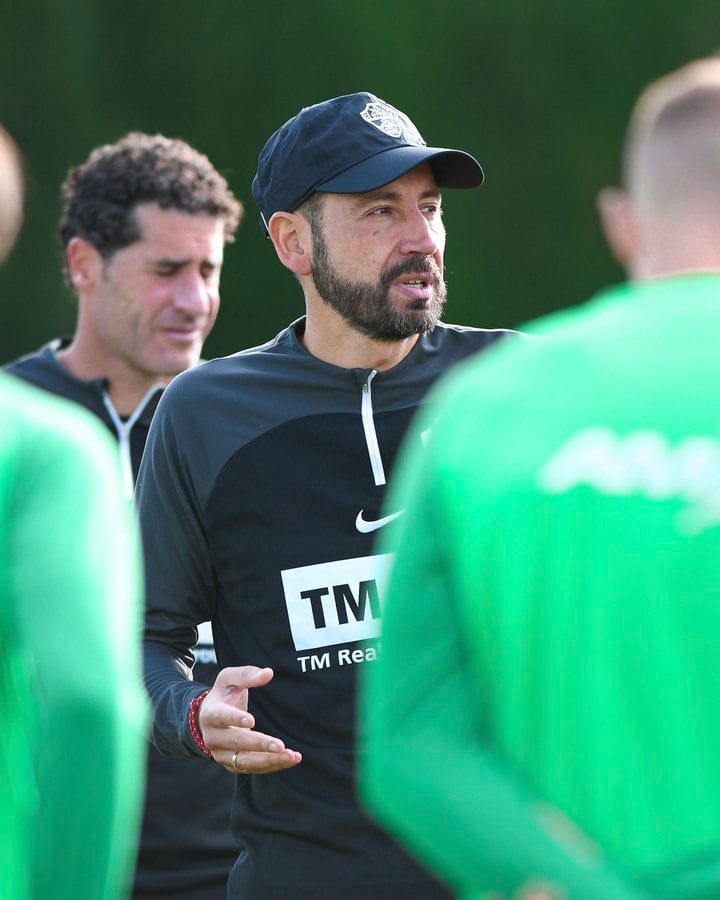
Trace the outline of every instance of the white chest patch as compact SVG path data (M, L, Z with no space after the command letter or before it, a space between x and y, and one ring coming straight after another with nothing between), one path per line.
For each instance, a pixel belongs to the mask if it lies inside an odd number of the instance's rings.
M384 554L336 561L285 570L281 573L293 641L297 651L339 645L379 637L383 596L393 554Z

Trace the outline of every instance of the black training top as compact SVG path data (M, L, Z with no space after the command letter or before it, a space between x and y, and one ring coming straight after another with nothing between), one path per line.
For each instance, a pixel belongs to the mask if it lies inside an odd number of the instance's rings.
M233 777L220 767L205 761L164 757L149 743L145 806L133 892L133 898L160 897L188 900L225 900L228 873L237 856L237 846L229 829L229 813L233 790ZM84 380L74 377L58 361L56 353L67 341L54 341L43 348L8 365L5 370L37 386L84 406L105 424L121 445L121 457L132 470L127 474L130 484L137 473L153 415L162 391L160 387L149 392L129 421L120 421L109 400L105 379ZM202 628L203 639L196 648L195 676L211 684L218 672L210 628Z
M231 876L229 897L247 900L341 897L345 900L443 898L450 896L379 830L359 808L354 791L355 682L360 669L377 657L386 558L373 553L374 534L402 512L382 509L386 486L401 439L430 386L451 364L487 346L507 332L440 325L419 340L404 361L386 371L340 368L313 357L299 342L302 318L263 346L211 362L177 377L165 392L154 419L138 482L138 501L147 559L146 681L155 707L154 740L163 753L200 754L187 727L188 706L204 686L185 681L181 668L191 665L196 622L212 620L219 664L271 666L276 674L270 685L250 691L250 706L258 730L278 737L303 754L303 761L293 769L268 775L239 777L232 817L233 831L244 849Z

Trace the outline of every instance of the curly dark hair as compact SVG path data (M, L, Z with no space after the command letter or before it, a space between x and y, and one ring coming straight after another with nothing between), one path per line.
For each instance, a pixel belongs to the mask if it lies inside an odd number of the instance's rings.
M95 148L84 164L70 170L61 188L63 207L58 233L64 247L75 236L88 240L105 259L141 238L139 223L134 213L140 203L155 203L164 209L172 209L193 214L202 213L224 219L225 242L232 242L244 210L230 189L225 178L217 172L207 157L181 140L132 131L115 143Z

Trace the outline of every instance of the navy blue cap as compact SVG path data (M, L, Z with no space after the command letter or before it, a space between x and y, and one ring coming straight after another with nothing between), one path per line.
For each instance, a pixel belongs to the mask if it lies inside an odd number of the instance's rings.
M395 180L422 162L430 162L437 185L443 188L474 188L482 183L484 176L479 162L467 152L446 148L428 147L415 126L405 114L367 91L338 97L304 108L273 134L260 153L257 172L252 183L252 192L265 229L272 215L278 211L293 212L312 192L357 193L373 190Z

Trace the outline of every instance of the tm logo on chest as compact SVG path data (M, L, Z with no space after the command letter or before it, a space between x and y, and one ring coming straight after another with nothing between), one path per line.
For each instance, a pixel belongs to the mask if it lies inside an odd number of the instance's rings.
M281 573L292 636L296 650L307 650L379 637L382 601L392 554L365 557L342 560L285 570Z

